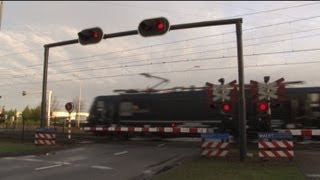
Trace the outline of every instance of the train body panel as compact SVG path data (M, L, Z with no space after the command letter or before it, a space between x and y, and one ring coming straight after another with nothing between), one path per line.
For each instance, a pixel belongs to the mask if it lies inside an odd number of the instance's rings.
M187 91L160 93L148 93L126 94L107 96L100 96L96 97L91 107L88 121L90 125L101 126L110 126L114 125L119 126L138 126L142 127L146 125L157 127L171 126L172 124L179 125L193 124L193 126L218 127L229 128L235 130L238 126L238 103L231 104L231 110L229 115L222 115L219 105L212 109L209 102L207 94L205 90L195 91ZM272 111L271 116L271 123L274 128L284 128L289 124L293 124L296 126L317 126L319 129L320 103L320 87L312 88L286 88L287 101L271 101L271 107ZM247 120L248 128L257 129L261 128L261 123L257 116L257 110L250 97L250 92L246 90L246 100Z

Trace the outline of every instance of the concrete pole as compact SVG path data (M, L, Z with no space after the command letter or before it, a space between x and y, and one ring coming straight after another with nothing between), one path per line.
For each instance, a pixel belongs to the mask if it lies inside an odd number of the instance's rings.
M80 126L80 119L81 105L81 100L82 86L82 82L80 79L80 86L79 93L78 104L77 119L77 128L81 127Z

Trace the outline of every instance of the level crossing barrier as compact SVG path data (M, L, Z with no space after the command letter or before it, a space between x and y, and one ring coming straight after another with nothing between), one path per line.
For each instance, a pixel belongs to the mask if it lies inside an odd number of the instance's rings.
M226 157L230 156L229 150L230 144L229 140L230 134L228 133L203 133L202 135L201 133L202 143L201 145L202 151L201 155L203 156L210 157Z
M294 145L292 138L292 134L289 132L267 132L265 133L258 133L258 138L259 158L263 159L268 158L289 158L290 160L294 157L294 153L293 149Z
M56 134L55 129L51 128L37 128L35 134L35 144L38 145L55 145L56 143Z

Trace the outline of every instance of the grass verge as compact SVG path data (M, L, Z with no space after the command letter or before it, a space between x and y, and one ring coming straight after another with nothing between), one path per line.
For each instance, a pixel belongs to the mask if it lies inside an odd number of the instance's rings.
M296 164L295 161L277 161L279 160L271 161L252 161L240 162L236 160L224 159L217 159L202 158L195 160L174 168L169 171L163 173L153 177L152 180L215 180L213 179L222 180L257 180L255 179L264 180L283 180L287 179L294 180L303 180L304 178L303 174L301 173Z
M8 142L0 142L0 157L9 156L21 155L36 154L40 154L48 152L65 148L66 147L60 146L38 146L30 143L26 143Z

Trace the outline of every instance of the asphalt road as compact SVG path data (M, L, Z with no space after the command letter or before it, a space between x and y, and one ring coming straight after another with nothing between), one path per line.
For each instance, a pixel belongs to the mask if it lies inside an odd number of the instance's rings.
M129 179L140 179L144 177L150 177L152 174L168 165L178 162L186 157L200 154L199 146L176 146L174 142L126 142L113 142L105 144L83 144L75 148L61 151L51 154L35 156L6 157L0 158L0 174L2 180L58 180L68 180L73 179L82 180L95 179L93 180L106 179L120 180Z
M314 148L308 148L308 146L304 147L306 148L301 148L295 151L295 158L299 167L305 176L307 180L320 180L320 146L311 146Z

